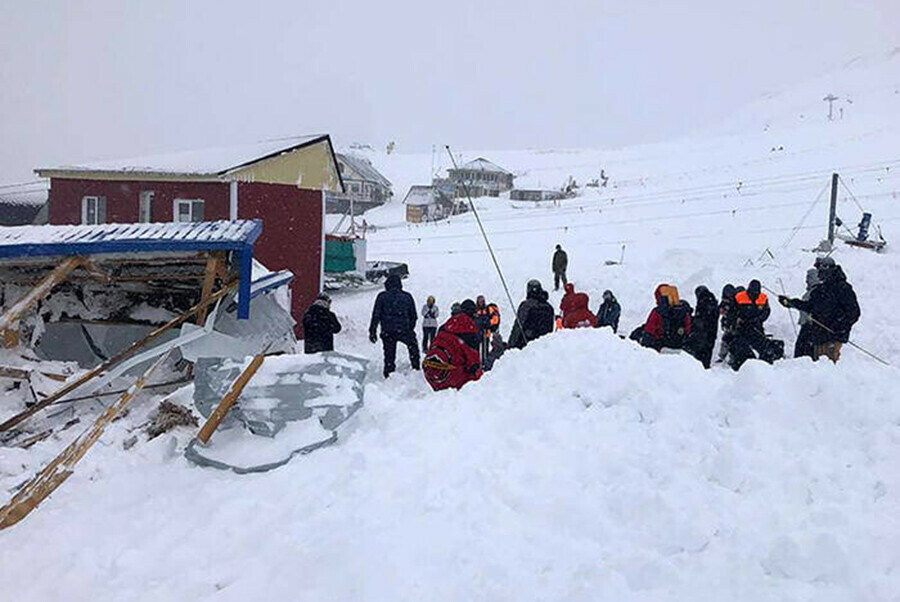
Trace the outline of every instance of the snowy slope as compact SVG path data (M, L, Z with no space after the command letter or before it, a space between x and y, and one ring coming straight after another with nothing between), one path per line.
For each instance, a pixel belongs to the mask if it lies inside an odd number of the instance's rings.
M751 362L738 374L719 368L707 371L687 356L654 353L600 331L563 332L506 355L485 378L459 392L433 393L399 353L401 373L382 381L380 350L365 340L374 290L339 294L333 304L345 328L335 342L340 350L367 355L373 361L365 407L352 418L338 445L298 459L269 474L239 476L190 466L180 454L193 432L185 430L123 451L122 442L151 408L149 399L112 427L67 483L24 522L0 533L0 579L17 600L241 600L254 599L353 600L896 600L900 586L900 410L895 401L899 373L848 347L839 365L787 359L771 367ZM900 232L900 158L891 128L896 111L883 106L864 120L715 135L626 149L487 152L462 150L464 161L482 155L517 174L526 185L558 186L571 174L581 183L607 169L611 185L553 206L481 198L478 202L516 303L533 276L549 284L551 247L559 242L570 252L570 278L598 304L603 288L614 290L623 306L623 332L645 319L656 283L672 282L693 302L693 287L759 279L769 288L800 294L813 247L825 233L829 174L837 168L856 200L842 188L838 213L851 225L860 217L856 201L873 211L889 242ZM365 216L377 228L368 241L369 257L409 261L411 276L404 284L420 304L431 293L445 312L452 301L482 293L500 303L508 333L510 309L470 214L437 224L406 225L401 201L408 185L428 182L432 156L371 154L372 161L394 184L396 201ZM858 293L863 314L853 340L895 364L900 351L895 299L900 297L900 260L891 248L882 256L841 246L835 254ZM66 440L53 438L28 451L0 448L0 483L8 492ZM775 305L768 329L793 344L792 315ZM625 244L624 265L605 266L605 259L618 259ZM190 388L177 392L175 401L189 402Z

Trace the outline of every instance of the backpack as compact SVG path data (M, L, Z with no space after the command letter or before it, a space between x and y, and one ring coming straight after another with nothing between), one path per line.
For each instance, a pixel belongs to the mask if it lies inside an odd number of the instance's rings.
M665 347L676 349L682 348L688 337L688 333L686 324L687 316L690 315L691 308L685 303L678 302L678 304L669 306L663 314L663 318L664 334L662 344Z

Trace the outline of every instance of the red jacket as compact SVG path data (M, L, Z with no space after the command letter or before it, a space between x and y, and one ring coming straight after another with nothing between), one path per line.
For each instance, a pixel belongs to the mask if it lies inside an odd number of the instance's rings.
M481 360L479 352L480 332L475 320L466 314L460 313L450 318L440 329L430 347L423 362L425 377L430 386L436 391L452 387L458 389L470 381L477 380L482 376Z
M563 328L596 327L596 317L589 309L589 296L584 293L575 293L573 284L570 283L565 286L566 293L561 301L560 308L563 313Z
M669 305L669 298L665 297L664 292L669 285L664 284L657 287L655 294L657 305L650 313L643 328L644 332L653 338L661 346L671 346L672 338L684 339L691 333L692 323L691 315L686 306L679 301L678 305L674 306ZM680 324L669 324L669 333L667 338L667 318L672 319L671 313L684 314Z

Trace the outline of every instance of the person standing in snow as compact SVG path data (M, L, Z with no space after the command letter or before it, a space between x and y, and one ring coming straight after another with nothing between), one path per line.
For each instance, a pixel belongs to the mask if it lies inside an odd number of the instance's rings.
M610 326L615 334L617 332L621 310L620 305L611 290L605 290L602 295L603 301L600 306L597 313L597 327Z
M334 351L334 334L341 332L341 326L335 314L330 309L332 299L324 292L319 294L313 303L303 316L302 321L304 336L304 353L311 354L326 351Z
M710 369L713 351L717 337L718 329L719 310L718 303L713 293L706 286L698 286L695 291L697 305L693 315L691 333L685 348L703 364L704 368Z
M563 285L567 284L566 269L567 271L568 260L566 252L562 249L560 244L557 244L552 259L552 269L554 277L554 290L558 292L561 280Z
M806 356L812 358L814 354L814 345L812 341L812 335L814 331L813 324L809 318L809 313L805 311L799 311L799 318L798 323L800 327L794 350L794 358L804 357ZM815 268L811 268L807 271L806 278L806 290L801 299L803 301L808 301L812 290L821 283L818 276L818 270Z
M818 276L822 282L811 291L808 300L792 299L783 295L779 297L779 302L786 307L794 308L807 312L814 328L809 336L814 347L812 356L814 361L823 355L835 362L839 361L842 344L848 341L852 327L858 320L861 314L855 292L848 282L842 269L828 256L819 261Z
M385 290L379 293L374 304L369 329L369 337L372 344L378 341L378 329L380 325L384 356L384 365L383 374L386 379L396 368L396 346L399 341L407 346L412 370L419 370L419 350L414 329L417 318L414 299L408 292L402 290L402 283L399 275L393 274L388 276L384 284Z
M475 319L479 327L481 338L481 345L480 349L481 357L485 358L489 352L491 337L492 334L498 331L500 324L500 316L499 307L493 303L487 304L484 295L478 295L475 302L476 306Z
M766 294L762 292L760 282L754 278L748 285L746 290L737 292L735 296L736 314L736 322L734 336L729 345L730 365L736 372L749 359L757 358L772 364L775 360L783 358L783 342L769 338L765 333L764 324L771 312Z
M723 287L721 300L719 306L720 323L722 334L722 338L718 356L717 363L723 362L727 358L729 351L729 344L733 340L737 317L737 307L735 301L735 296L738 292L734 285L729 283Z
M549 295L542 287L538 280L533 279L528 282L526 289L526 297L518 307L516 318L509 340L509 347L524 348L528 343L542 336L553 332L555 320L553 308L548 301Z
M422 341L422 353L427 352L428 347L433 340L437 331L439 314L440 312L433 296L429 296L425 304L422 308L421 314L423 318L422 323L423 336Z

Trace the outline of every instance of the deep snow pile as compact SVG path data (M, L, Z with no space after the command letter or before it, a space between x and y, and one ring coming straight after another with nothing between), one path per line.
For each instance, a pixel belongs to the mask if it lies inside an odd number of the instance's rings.
M768 366L750 363L738 376L724 370L706 372L688 357L662 355L630 345L604 331L563 332L506 357L489 377L461 392L433 397L416 374L369 386L367 406L343 442L264 475L242 477L191 467L171 450L185 441L162 436L125 454L118 445L123 429L114 430L67 485L25 522L2 534L4 585L20 599L246 599L257 596L319 600L474 599L744 600L821 599L889 599L897 593L900 413L888 384L896 373L850 353L839 367L805 361Z
M408 372L401 346L397 374L382 381L380 347L366 341L374 289L336 294L333 306L344 326L335 347L371 360L364 405L342 428L338 443L265 474L242 476L191 466L181 454L194 431L183 428L123 450L123 444L156 406L158 399L136 402L129 416L113 424L64 485L24 522L0 533L0 579L17 600L243 600L259 598L325 600L895 600L900 588L900 409L895 400L900 373L846 347L840 364L789 359L772 366L751 362L736 374L722 366L706 372L691 357L651 352L602 331L560 332L503 357L489 375L459 392L432 393L419 373ZM482 198L478 204L518 303L529 278L549 283L552 246L560 242L570 252L570 277L598 306L603 289L612 288L623 305L623 332L644 321L657 283L673 282L692 303L694 287L703 283L717 293L726 282L745 284L754 276L773 289L799 296L814 246L825 233L829 173L838 167L856 200L872 211L891 243L900 217L900 165L893 127L900 109L885 97L877 116L804 128L778 127L740 137L709 137L616 150L526 151L485 154L518 174L523 185L559 185L571 174L583 183L606 168L611 184L555 206ZM412 276L403 283L420 305L432 293L447 316L450 302L483 293L501 305L507 335L512 314L470 214L418 227L404 223L402 197L408 184L428 182L431 155L372 156L372 160L395 182L396 202L368 213L370 258L408 260ZM896 299L900 298L900 257L839 246L835 254L858 294L863 313L852 338L897 366L900 350ZM26 450L0 447L0 484L7 492L37 469L71 435L65 431ZM792 348L796 316L775 305L767 328ZM852 226L860 215L855 200L842 189L838 213ZM176 392L170 400L189 405L191 387ZM867 84L859 81L854 98L866 99ZM624 265L604 265L619 258L626 244Z

